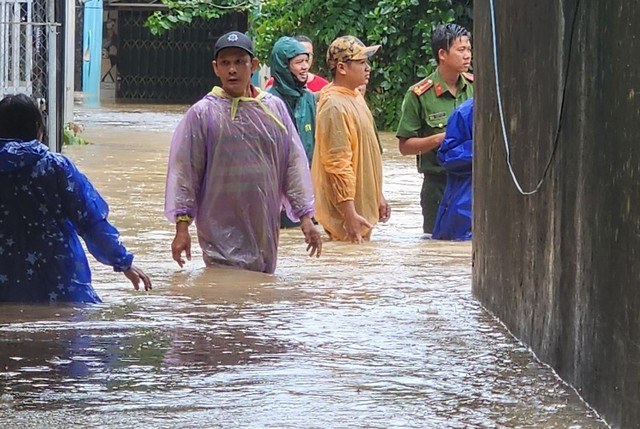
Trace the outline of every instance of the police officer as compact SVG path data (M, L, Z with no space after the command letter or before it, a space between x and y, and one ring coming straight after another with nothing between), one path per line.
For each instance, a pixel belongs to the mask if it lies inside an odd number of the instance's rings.
M399 140L399 149L402 155L417 155L418 171L424 175L421 193L421 204L423 216L423 233L432 233L439 205L443 195L446 183L446 173L438 163L436 157L437 150L443 140L449 115L463 102L473 96L473 75L467 73L471 62L471 34L467 29L456 24L447 24L436 27L432 33L431 44L438 66L432 74L409 88L403 100L401 117L396 135Z

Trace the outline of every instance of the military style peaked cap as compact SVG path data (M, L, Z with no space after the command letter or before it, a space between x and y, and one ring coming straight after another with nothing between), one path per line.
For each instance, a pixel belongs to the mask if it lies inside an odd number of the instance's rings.
M375 45L367 47L364 43L354 36L343 36L334 40L328 48L326 57L327 63L331 69L335 68L338 62L354 61L367 59L376 53L380 47L380 45Z

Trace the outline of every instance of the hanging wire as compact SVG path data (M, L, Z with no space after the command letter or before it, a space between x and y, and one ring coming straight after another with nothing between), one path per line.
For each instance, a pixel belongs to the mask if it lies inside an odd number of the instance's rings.
M564 74L564 79L562 87L561 103L557 126L553 142L552 152L547 162L540 179L534 189L530 191L524 191L513 169L511 158L510 146L507 134L499 79L496 28L494 0L490 0L490 8L493 50L493 57L494 73L499 113L502 133L505 146L506 156L506 160L511 177L518 191L523 195L532 195L538 192L542 185L546 177L556 153L560 134L564 118L568 76L569 72L573 47L573 40L576 27L576 22L580 6L581 0L577 0L571 26L566 66Z

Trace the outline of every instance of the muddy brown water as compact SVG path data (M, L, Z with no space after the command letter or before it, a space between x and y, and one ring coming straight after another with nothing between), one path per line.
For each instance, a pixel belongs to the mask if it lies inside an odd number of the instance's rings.
M481 307L471 294L471 243L440 242L422 239L419 194L421 181L412 158L399 156L393 134L383 134L385 194L393 209L390 222L375 228L372 241L361 246L328 242L320 259L307 258L300 230L282 231L277 272L272 276L227 269L206 269L196 248L192 260L181 270L171 258L170 245L175 229L162 215L168 142L185 106L129 106L77 107L76 121L86 127L82 135L93 144L64 149L109 202L112 222L120 229L125 245L136 254L136 263L151 276L155 286L152 292L135 292L123 276L91 259L95 287L105 303L91 306L54 306L0 305L0 428L527 428L603 428L607 426L578 397Z

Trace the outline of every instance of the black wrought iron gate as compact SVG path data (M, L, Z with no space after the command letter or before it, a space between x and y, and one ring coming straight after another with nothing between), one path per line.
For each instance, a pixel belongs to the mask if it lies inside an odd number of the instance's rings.
M128 10L118 9L118 43L116 99L122 101L181 103L193 103L209 91L216 81L211 65L213 48L213 44L221 34L231 30L247 31L247 15L237 13L213 22L195 21L190 25L175 29L162 36L153 36L144 24L150 12L146 10Z

